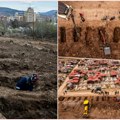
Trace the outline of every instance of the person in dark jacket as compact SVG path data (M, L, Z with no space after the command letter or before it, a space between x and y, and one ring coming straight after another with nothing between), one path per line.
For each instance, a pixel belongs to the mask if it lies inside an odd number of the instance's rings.
M31 75L33 76L24 76L19 79L16 85L16 89L19 90L27 90L32 91L33 89L33 87L38 79L38 78L36 74Z

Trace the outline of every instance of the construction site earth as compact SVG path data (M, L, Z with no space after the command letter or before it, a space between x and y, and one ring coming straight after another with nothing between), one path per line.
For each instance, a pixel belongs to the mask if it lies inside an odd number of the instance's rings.
M119 93L120 85L120 60L108 59L87 58L64 57L59 57L58 68L58 88L59 86L58 93L58 100L59 100L58 104L58 108L59 118L62 119L75 119L84 118L84 107L83 102L86 96L90 103L90 109L87 118L96 119L108 119L112 118L116 119L120 118L120 97ZM101 91L94 91L97 87L101 88Z
M43 42L39 40L25 39L10 38L0 37L0 92L1 90L0 97L0 118L23 119L21 118L27 119L32 118L30 119L51 118L56 118L57 116L57 103L56 96L57 80L56 82L57 77L56 73L57 57L57 52L56 43L51 43L46 41ZM16 83L21 76L24 76L33 74L34 73L38 74L39 79L37 83L37 84L32 92L26 91L19 91L15 89Z
M58 17L58 35L59 45L58 43L59 56L65 56L59 58L58 70L58 83L59 91L58 89L59 99L59 118L66 118L71 119L69 118L75 119L84 118L84 107L83 103L86 96L90 103L90 109L87 118L105 119L116 118L120 118L120 104L119 89L120 87L119 82L120 58L120 13L119 8L120 2L106 1L95 1L91 2L85 1L60 1L68 6L73 8L71 15L68 20L61 18L63 17ZM96 92L97 88L101 88L101 90ZM104 58L108 58L105 61ZM65 14L67 17L66 12L65 10ZM119 60L112 60L117 59Z
M72 17L69 18L69 20L64 19L60 17L58 17L58 32L59 46L58 44L59 52L59 56L74 57L79 57L98 58L105 58L120 59L120 9L119 11L120 2L118 1L92 1L61 1L65 4L72 7L73 8ZM106 53L109 48L109 55L107 54Z

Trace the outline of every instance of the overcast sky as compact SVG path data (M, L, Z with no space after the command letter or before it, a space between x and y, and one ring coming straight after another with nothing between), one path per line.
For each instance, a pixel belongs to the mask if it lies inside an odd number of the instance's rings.
M20 1L16 2L18 1L8 1L10 2L4 1L5 2L1 1L0 2L0 7L6 7L15 9L20 10L25 10L26 11L28 7L30 7L34 8L35 12L45 12L51 10L57 10L57 1L36 1L32 2L26 1L27 2Z

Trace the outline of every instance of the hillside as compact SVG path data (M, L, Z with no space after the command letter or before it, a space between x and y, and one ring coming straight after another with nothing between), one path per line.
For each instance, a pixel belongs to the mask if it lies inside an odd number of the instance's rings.
M5 7L0 7L0 15L8 16L12 16L15 15L16 11L17 12L22 15L23 15L25 11L21 10L18 10ZM48 17L53 16L57 13L57 10L49 10L51 11L43 12L39 12L39 14L45 16L50 16Z
M24 14L24 11L20 10L13 9L5 7L0 7L0 15L11 16L15 14L17 12L20 14Z
M51 10L47 12L40 12L40 15L48 16L52 16L56 15L57 11L58 10Z

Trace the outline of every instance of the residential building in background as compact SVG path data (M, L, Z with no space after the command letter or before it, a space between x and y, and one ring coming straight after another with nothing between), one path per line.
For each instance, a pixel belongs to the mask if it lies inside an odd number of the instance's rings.
M16 11L15 16L14 18L19 21L23 21L24 20L24 16L21 14L17 12Z
M35 13L33 8L29 7L25 13L25 18L26 22L35 22L36 20L36 13Z

